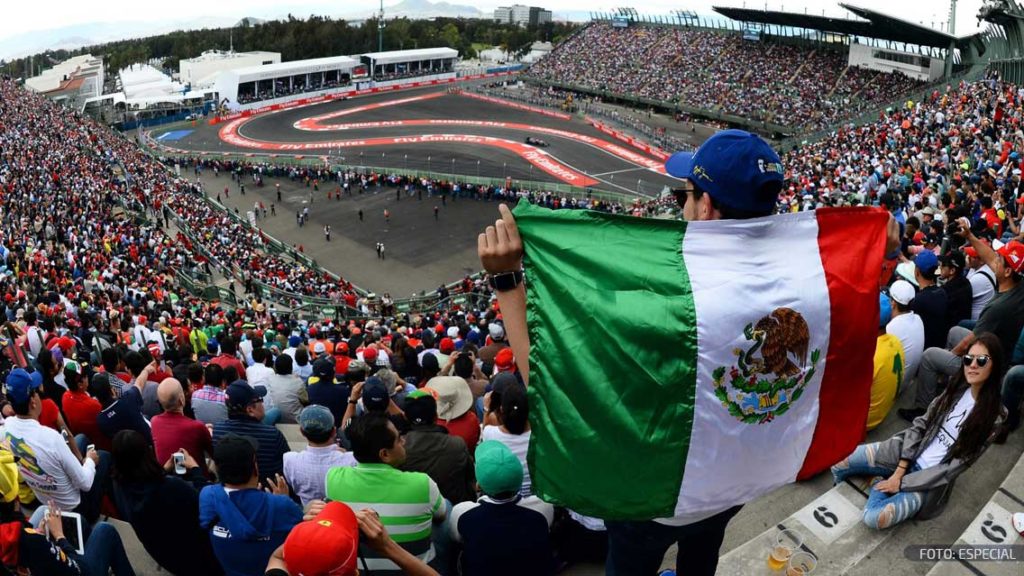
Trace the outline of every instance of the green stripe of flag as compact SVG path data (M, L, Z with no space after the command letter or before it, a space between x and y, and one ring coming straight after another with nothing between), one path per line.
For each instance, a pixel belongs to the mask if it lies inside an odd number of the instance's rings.
M535 495L586 515L618 519L645 518L653 508L665 516L673 516L686 460L695 400L697 352L696 319L690 283L681 253L686 222L648 219L639 226L636 218L576 210L553 211L521 201L514 212L525 246L524 266L528 277L527 316L531 342L529 395L531 411L532 437L528 457ZM587 494L600 494L601 501L584 497L577 488L588 485Z

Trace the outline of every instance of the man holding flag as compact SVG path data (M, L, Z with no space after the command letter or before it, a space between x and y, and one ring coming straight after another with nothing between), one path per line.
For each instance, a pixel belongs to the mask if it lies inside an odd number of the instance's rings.
M899 247L899 229L884 210L861 208L798 213L771 218L785 174L778 155L759 136L729 129L713 136L695 153L677 153L666 162L667 173L684 181L675 192L687 222L636 218L585 211L549 211L521 202L514 214L502 205L502 218L478 237L478 252L498 295L506 330L523 379L530 384L532 438L528 456L535 493L547 501L606 520L609 537L608 575L654 575L671 543L679 543L678 561L688 574L714 574L726 525L745 503L777 487L817 473L843 458L859 442L867 418L878 313L877 281L884 254ZM524 286L524 263L531 290Z

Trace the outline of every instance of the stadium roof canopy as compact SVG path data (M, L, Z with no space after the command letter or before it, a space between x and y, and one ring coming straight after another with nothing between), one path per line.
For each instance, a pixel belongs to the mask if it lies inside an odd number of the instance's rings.
M421 49L402 50L368 53L360 55L374 61L375 64L380 65L398 63L414 62L420 60L434 60L458 57L458 51L450 48L427 48Z
M864 20L847 19L787 12L728 7L712 7L715 11L733 20L824 31L866 38L872 38L922 46L947 49L952 42L957 48L964 49L972 42L974 36L958 37L934 29L868 9L840 3L842 7L852 12Z

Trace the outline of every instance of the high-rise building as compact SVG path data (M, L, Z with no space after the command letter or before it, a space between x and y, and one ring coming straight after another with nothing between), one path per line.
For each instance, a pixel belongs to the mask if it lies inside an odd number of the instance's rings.
M552 12L543 8L521 5L517 4L509 7L500 7L494 10L494 21L507 24L516 24L520 26L527 26L543 24L552 20Z

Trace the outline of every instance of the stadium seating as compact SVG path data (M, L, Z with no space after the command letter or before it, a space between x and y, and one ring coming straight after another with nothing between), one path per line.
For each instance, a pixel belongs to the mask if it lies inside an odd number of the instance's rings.
M527 74L538 79L633 97L649 98L796 128L822 128L873 106L879 105L921 86L921 83L899 74L885 74L846 66L845 55L834 51L783 44L765 44L746 41L737 33L674 27L637 25L619 29L599 21L588 26L531 67Z

